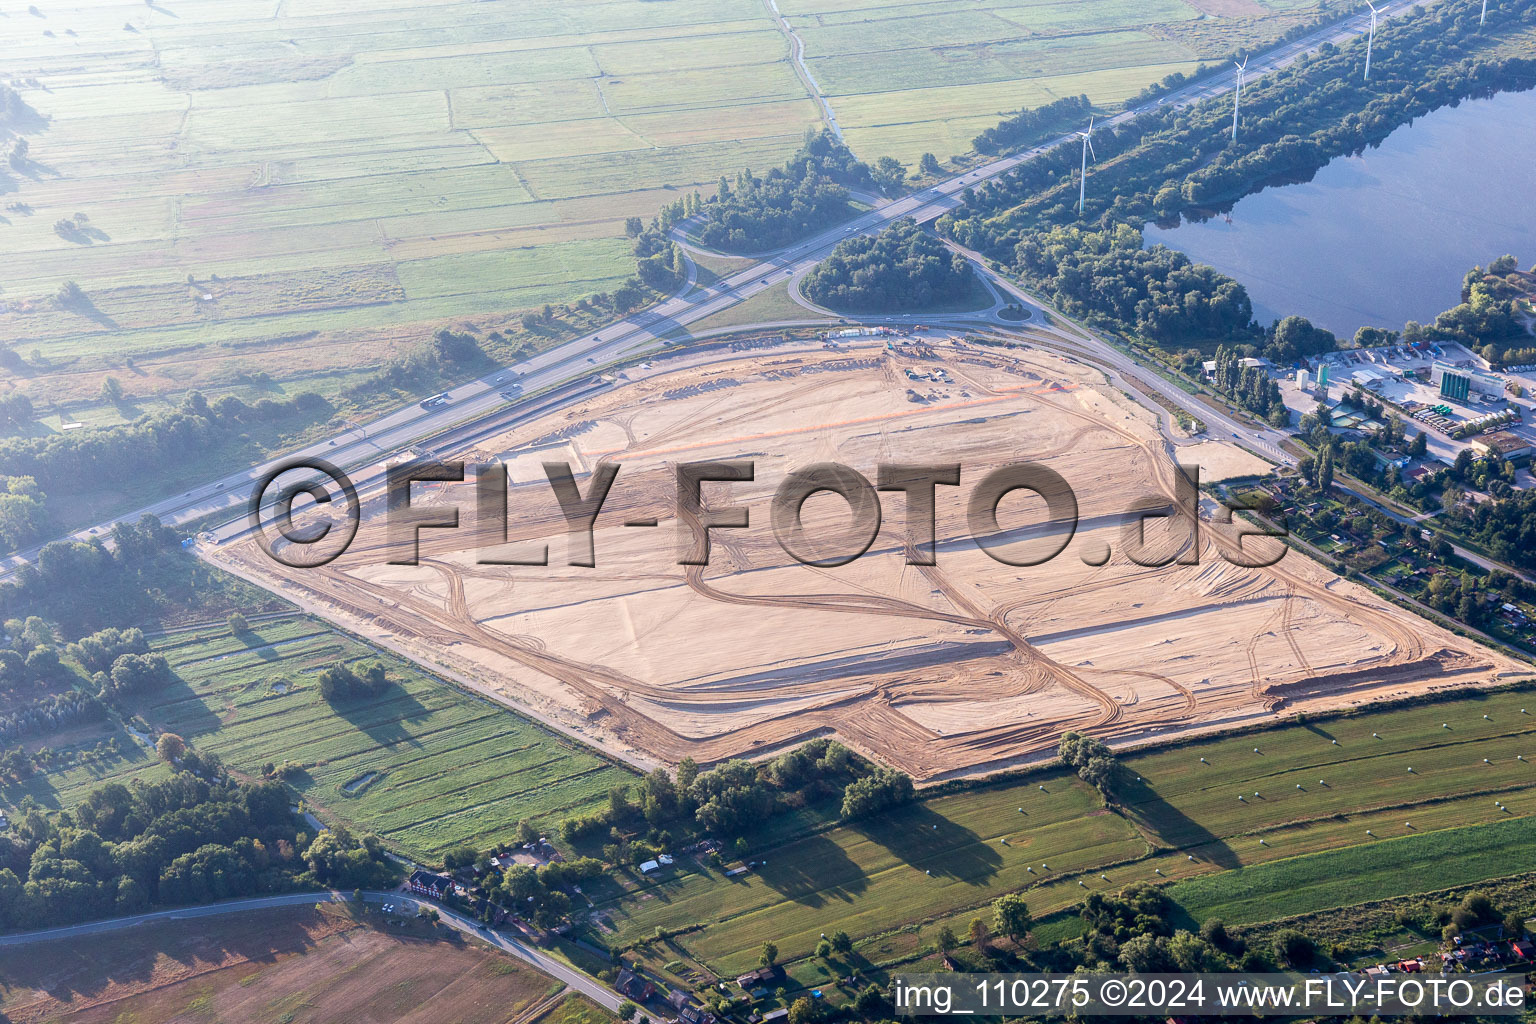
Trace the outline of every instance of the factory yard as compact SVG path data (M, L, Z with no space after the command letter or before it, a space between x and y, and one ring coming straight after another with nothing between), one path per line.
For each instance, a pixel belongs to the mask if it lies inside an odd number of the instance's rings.
M551 566L477 564L477 542L500 544L500 523L476 524L474 483L415 485L414 506L462 508L463 530L422 530L420 565L388 565L381 509L367 506L359 538L339 561L301 574L280 570L249 540L209 556L319 613L639 762L719 761L827 733L922 780L973 774L1051 756L1061 731L1081 727L1118 744L1273 720L1280 713L1363 704L1379 698L1489 684L1518 674L1521 665L1396 608L1293 552L1269 569L1241 568L1232 529L1203 524L1196 550L1173 518L1147 525L1149 554L1198 553L1199 565L1140 566L1127 559L1124 520L1139 498L1165 508L1175 493L1173 458L1153 419L1087 366L1040 348L978 346L948 339L830 350L812 342L678 354L631 370L611 390L447 457L504 463L512 484L504 554L525 558L547 544ZM936 565L905 564L903 497L885 494L883 524L865 555L838 568L801 565L782 550L769 524L772 493L787 472L823 462L841 462L874 479L877 463L960 463L962 487L938 487ZM973 486L992 468L1029 460L1049 466L1075 490L1081 524L1061 555L1036 566L996 562L967 536L965 505ZM680 566L674 463L753 459L754 482L704 485L705 509L746 505L751 526L713 531L709 565ZM622 464L595 530L595 568L568 564L568 537L540 462L570 462L584 494L600 461ZM1042 529L1043 509L1017 492L998 507L1005 551L1015 562L1044 555L1061 537ZM1180 462L1206 464L1204 479L1259 471L1262 463L1209 441L1179 452ZM824 493L805 503L806 536L823 537L847 527L846 505ZM1250 555L1275 541L1247 541ZM655 519L653 530L622 525Z

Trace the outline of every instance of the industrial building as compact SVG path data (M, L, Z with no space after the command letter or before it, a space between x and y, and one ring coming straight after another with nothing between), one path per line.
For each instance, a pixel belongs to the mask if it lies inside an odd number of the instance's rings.
M1506 431L1484 434L1471 442L1472 449L1482 455L1487 456L1495 455L1509 461L1521 461L1530 459L1536 448L1529 439Z
M1501 377L1475 368L1460 367L1436 360L1431 366L1431 383L1438 388L1442 397L1465 404L1473 394L1491 397L1501 397L1505 391L1505 382Z

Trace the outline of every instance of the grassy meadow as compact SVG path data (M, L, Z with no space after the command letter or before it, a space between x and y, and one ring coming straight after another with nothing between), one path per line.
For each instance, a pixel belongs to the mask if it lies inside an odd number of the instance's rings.
M237 637L222 623L176 631L152 639L152 648L168 658L179 680L129 709L154 729L175 732L201 751L216 753L234 770L257 775L266 764L302 766L287 779L320 817L377 834L402 851L431 861L461 842L483 847L512 838L517 821L525 816L550 829L571 815L590 813L606 803L609 787L631 782L631 773L488 701L474 698L393 658L385 658L394 684L382 698L332 706L319 696L316 674L331 663L376 657L375 651L311 618L295 615L264 619ZM125 754L87 768L39 776L0 791L8 805L29 794L47 807L67 807L103 781L157 776L165 771L149 751L123 735Z
M273 390L333 392L445 325L509 330L525 311L613 289L635 271L622 223L741 166L779 163L794 150L818 113L787 62L788 42L758 0L623 1L509 7L472 2L419 4L193 0L165 6L86 0L5 13L0 62L38 118L25 127L31 163L0 176L8 208L0 221L0 332L29 363L14 382L35 399L45 430L72 419L94 424L132 415L191 387L253 399ZM49 299L65 280L78 281L95 306L84 313L55 309ZM117 375L137 404L121 411L96 399L105 374ZM84 213L90 231L67 240L53 225Z
M982 0L977 4L946 2L877 3L870 0L780 0L780 9L805 43L809 69L833 108L853 150L868 158L887 153L911 165L926 151L943 158L968 154L971 138L1009 112L1085 93L1100 108L1112 108L1173 72L1191 73L1203 61L1218 59L1244 45L1259 46L1318 11L1317 0L1139 0Z
M184 0L172 6L112 0L78 0L4 13L0 64L36 116L14 126L30 144L28 159L0 173L0 335L23 361L0 375L35 401L38 431L111 423L173 404L190 388L251 401L309 390L335 396L443 326L494 330L537 347L556 338L522 337L520 312L611 290L634 271L622 222L740 168L778 165L822 115L793 65L784 28L761 0L597 0L516 6L452 0L398 7L378 1ZM1263 41L1315 10L1315 0L990 0L873 4L865 0L783 0L779 9L805 45L807 66L860 157L966 154L971 137L1001 114L1081 92L1111 107L1151 82L1232 48L1234 38ZM64 281L77 281L93 305L64 311L50 301ZM108 373L120 379L129 400L109 404L99 393ZM80 214L85 230L61 235L55 224Z
M602 906L609 940L620 946L649 938L657 928L684 930L672 942L719 975L733 975L753 965L762 941L775 941L797 980L826 981L808 955L834 922L855 937L859 954L873 965L915 956L943 923L964 935L968 921L1001 892L1022 890L1036 919L1072 909L1090 891L1117 892L1132 882L1171 883L1171 894L1193 921L1216 915L1243 924L1453 886L1518 872L1536 829L1536 726L1536 693L1513 691L1284 726L1260 733L1186 744L1127 757L1121 809L1113 813L1076 777L1053 771L940 795L866 823L831 827L753 851L764 866L732 880L693 860L659 881L633 879L629 890Z

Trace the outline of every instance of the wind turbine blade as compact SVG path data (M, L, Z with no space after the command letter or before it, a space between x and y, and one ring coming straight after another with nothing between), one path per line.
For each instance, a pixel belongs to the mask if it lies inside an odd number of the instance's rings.
M1087 144L1089 151L1095 163L1096 161L1096 153L1093 148L1091 143L1091 139L1085 136L1085 140Z

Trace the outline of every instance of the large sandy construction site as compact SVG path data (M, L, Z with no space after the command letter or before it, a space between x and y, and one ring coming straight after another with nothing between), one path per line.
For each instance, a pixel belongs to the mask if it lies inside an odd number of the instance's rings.
M1203 527L1197 565L1139 566L1124 556L1123 518L1139 499L1173 496L1175 451L1151 416L1085 365L1036 348L975 346L948 340L834 351L808 345L678 355L628 371L614 388L452 457L506 464L511 482L507 552L525 556L547 543L550 566L476 564L481 548L502 538L475 535L474 483L416 485L415 505L460 505L463 529L423 531L419 566L388 565L381 511L371 502L352 549L322 570L277 567L250 541L214 552L212 557L329 617L615 750L655 762L714 761L826 733L920 778L986 770L1042 756L1072 727L1121 743L1257 721L1285 711L1339 706L1402 693L1489 683L1520 671L1519 664L1395 608L1292 551L1269 569L1242 568L1223 557L1236 551L1231 528ZM936 565L908 565L903 494L882 493L883 524L868 554L836 569L801 565L784 553L769 525L770 497L787 472L823 462L844 463L874 480L879 463L960 463L961 487L938 487ZM994 467L1035 460L1058 472L1075 490L1082 524L1063 552L1048 563L1022 568L995 561L968 537L965 512L971 487ZM751 458L754 482L705 485L706 509L732 504L750 509L750 527L714 531L708 566L680 566L674 464ZM570 462L583 489L601 460L622 465L595 530L595 568L568 565L568 536L541 462ZM1017 558L1055 545L1061 536L1025 529L1045 519L1040 501L1018 491L1000 504L1000 526L1020 532L1006 550ZM1177 449L1179 462L1202 465L1205 479L1263 470L1264 464L1234 448L1211 442ZM850 518L841 499L820 493L804 505L807 527L839 528ZM1185 535L1164 521L1147 536L1171 554ZM1274 541L1248 539L1246 551L1273 551Z

